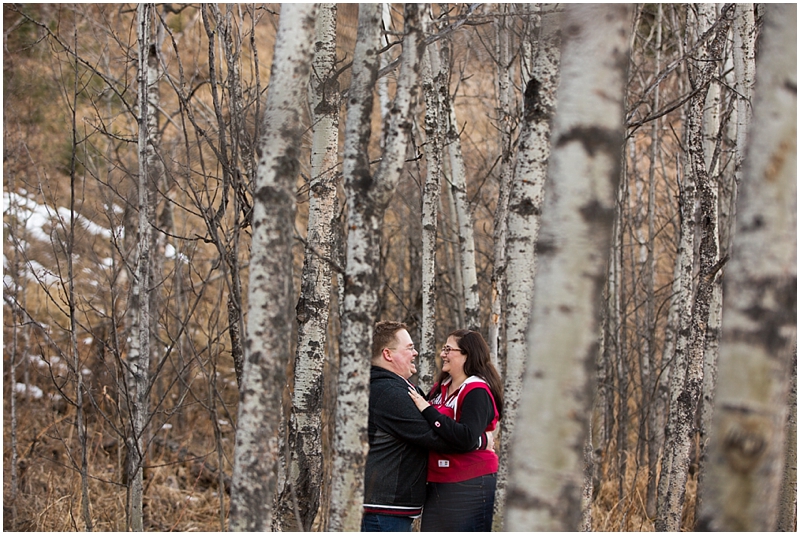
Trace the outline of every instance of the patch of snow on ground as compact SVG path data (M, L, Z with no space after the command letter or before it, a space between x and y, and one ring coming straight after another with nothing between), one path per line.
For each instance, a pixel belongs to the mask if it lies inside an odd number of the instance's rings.
M15 383L15 391L20 394L26 395L31 398L36 399L41 399L44 394L42 390L38 387L34 385L26 385L22 383Z

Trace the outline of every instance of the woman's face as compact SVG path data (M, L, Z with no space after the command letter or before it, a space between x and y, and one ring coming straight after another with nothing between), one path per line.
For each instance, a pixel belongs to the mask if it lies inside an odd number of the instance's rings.
M464 366L466 361L467 355L462 352L461 351L458 346L458 339L452 336L448 337L446 345L441 349L442 366L442 370L450 374L451 376L458 377L464 375Z

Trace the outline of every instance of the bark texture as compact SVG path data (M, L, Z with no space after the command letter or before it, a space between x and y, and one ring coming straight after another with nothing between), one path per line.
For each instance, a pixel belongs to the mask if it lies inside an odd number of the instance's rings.
M129 488L130 526L133 531L143 531L143 467L146 450L145 429L149 420L150 344L151 337L150 298L151 289L154 206L153 178L150 174L154 150L151 138L148 100L150 83L150 31L151 5L142 3L137 9L137 27L139 54L138 89L139 110L138 155L139 170L138 199L139 226L135 277L133 282L130 309L133 319L131 327L131 343L128 355L128 400L131 417L131 433L127 441L127 465Z
M581 506L584 475L584 445L589 429L589 416L592 405L595 361L597 352L605 269L609 250L623 142L622 118L628 47L629 8L624 5L575 5L568 8L562 28L563 46L558 108L552 135L552 152L541 233L537 246L540 263L537 273L535 296L527 335L527 360L517 422L512 443L506 522L508 531L577 530L581 527Z
M436 298L435 294L436 278L436 240L438 224L438 209L440 200L443 150L442 144L443 134L441 126L441 109L439 95L442 90L447 90L449 69L443 72L440 64L438 43L433 43L426 48L423 60L423 88L425 107L425 116L424 123L426 138L425 148L426 164L426 175L422 203L422 320L419 355L417 359L418 384L425 390L433 386L433 380L436 370L436 362L437 348L435 324ZM430 34L435 27L429 22L425 33Z
M796 4L768 5L753 107L753 122L743 176L732 259L726 270L723 333L719 359L719 383L709 454L706 499L700 513L698 528L728 531L748 530L771 531L776 528L781 483L791 361L796 341L796 229L797 225L796 184L797 163L796 154Z
M510 52L508 15L511 7L507 4L498 4L497 9L498 16L495 25L495 34L496 38L495 49L497 77L498 123L501 135L500 180L497 204L495 211L493 225L494 254L491 283L491 309L487 339L492 360L501 375L504 375L505 361L501 362L499 356L499 348L505 346L501 341L503 330L506 287L506 247L509 191L513 175L513 154L511 100L511 77L509 56Z
M472 216L469 203L466 182L466 171L459 132L459 126L449 89L445 86L447 90L444 95L443 112L448 119L446 138L450 169L450 175L449 186L454 200L461 273L464 301L464 328L476 330L480 328L480 308L476 267L475 262L475 248Z
M658 370L661 363L656 360L656 316L655 312L656 300L655 296L656 286L655 222L656 202L655 197L657 185L656 180L656 171L659 152L661 122L656 118L651 128L651 145L648 192L648 244L645 271L646 275L647 299L645 310L645 323L646 333L644 341L646 345L643 357L649 365L649 373L643 385L646 390L643 402L653 408L647 412L647 418L643 418L646 428L644 435L647 449L648 477L645 508L648 516L652 518L656 515L657 495L657 467L663 445L663 430L665 422L661 418L663 411L656 408L660 402L658 384ZM659 4L656 15L655 58L655 72L659 71L661 67L663 8ZM654 90L654 106L657 110L660 105L660 91L657 86Z
M713 286L722 264L718 260L718 248L716 231L717 213L717 196L706 168L705 153L703 142L703 114L710 81L722 53L733 11L730 5L721 13L714 38L708 47L700 72L691 78L696 91L689 104L688 119L688 147L691 171L697 185L701 216L699 256L698 260L700 272L693 300L686 346L686 367L679 394L670 407L669 439L664 455L670 455L668 481L656 521L656 530L677 531L680 527L689 469L690 451L696 429L695 416L702 393L705 346ZM673 373L681 373L681 369L674 369Z
M260 143L256 182L254 186L253 233L251 252L247 330L244 347L245 356L238 416L231 495L230 529L247 531L265 531L270 527L276 481L278 454L278 434L281 410L281 393L285 383L286 364L290 358L292 276L291 272L295 209L295 184L299 167L299 146L305 127L301 114L307 94L315 26L316 4L283 4L265 109L265 129Z
M389 114L391 121L386 133L383 157L375 175L370 172L368 150L371 129L372 93L377 75L381 12L380 4L361 4L359 8L359 20L352 81L349 92L343 169L348 206L348 221L347 260L337 396L331 504L327 529L334 531L357 531L360 527L363 499L363 474L368 446L367 436L369 375L372 334L378 308L378 284L381 226L386 208L392 197L404 165L407 145L412 125L410 114L419 89L417 84L424 45L420 23L421 13L425 12L425 4L406 4L405 9L405 28L396 96Z
M703 498L706 455L707 445L714 405L713 399L716 388L718 355L723 293L721 277L714 277L709 293L709 310L704 345L702 393L699 410L698 439L699 443L698 480L696 498L696 510ZM713 204L714 212L705 216L713 216L713 234L711 238L716 249L715 262L721 257L720 248L720 231L719 198L721 178L719 168L719 158L716 150L721 132L721 86L716 80L718 73L714 73L710 82L704 108L703 131L705 168L708 176L708 187L700 190L709 198L708 202ZM714 5L702 4L697 6L700 19L700 29L704 32L710 28L717 16L717 11Z
M551 124L556 110L556 93L559 81L560 37L560 14L550 13L542 21L540 45L534 61L531 79L527 83L525 94L525 105L513 180L510 186L506 264L508 283L507 288L506 345L504 391L504 416L501 422L500 462L495 503L496 518L503 519L508 472L508 458L517 418L517 410L523 385L523 376L527 354L526 332L534 293L534 279L536 272L536 260L535 247L538 240L550 151Z
M296 309L298 337L294 368L294 384L287 442L286 477L279 494L274 526L277 531L310 531L319 506L323 474L322 440L323 368L327 346L327 334L332 278L331 262L333 253L334 233L333 228L337 211L337 172L339 113L339 89L335 69L336 49L336 4L320 4L316 25L316 51L313 62L309 93L313 123L308 225L300 294Z

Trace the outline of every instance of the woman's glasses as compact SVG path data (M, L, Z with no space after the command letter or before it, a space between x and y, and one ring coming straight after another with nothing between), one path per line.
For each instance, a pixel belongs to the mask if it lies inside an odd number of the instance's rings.
M446 345L441 348L441 353L447 355L452 351L458 352L459 353L463 353L462 349L457 348L453 348L449 346Z

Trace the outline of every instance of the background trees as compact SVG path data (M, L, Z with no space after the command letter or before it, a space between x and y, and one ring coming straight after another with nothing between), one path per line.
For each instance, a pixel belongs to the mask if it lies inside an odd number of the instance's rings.
M355 481L363 448L363 394L371 324L376 319L405 320L433 371L436 346L452 328L472 324L491 336L510 391L521 372L520 343L531 308L529 281L537 258L521 219L548 217L532 187L545 188L549 125L559 117L556 30L563 6L546 5L398 6L339 5L334 36L305 39L317 48L303 52L310 82L294 92L290 133L264 121L276 109L269 97L289 76L276 76L281 5L6 5L4 9L4 469L5 527L12 529L123 529L139 526L137 479L141 476L141 529L219 529L242 524L228 511L236 454L234 429L263 434L273 465L282 439L285 473L263 466L277 501L259 502L276 513L274 527L334 528L358 517L358 486L334 490L333 475ZM682 392L690 348L708 365L718 332L712 318L702 337L686 340L698 283L753 286L734 275L738 231L730 232L744 159L756 43L768 5L702 6L631 5L625 87L607 89L611 100L624 98L624 140L608 260L586 267L606 273L590 440L593 483L591 526L598 530L650 529L657 514L658 486L670 462L663 432ZM715 427L694 424L694 408L689 407L687 455L680 463L687 480L670 512L682 528L694 527L695 496L711 501L715 482L703 483L703 448ZM704 182L718 189L718 256L700 271L700 230L712 222L697 214L692 192ZM292 135L290 166L275 174L285 193L279 203L260 195L260 163L284 135ZM249 384L262 379L271 409L245 425ZM309 444L322 472L309 487L295 477ZM253 276L269 265L284 282L260 297ZM713 380L699 387L695 360L695 405L714 407ZM282 245L259 251L263 226L275 226ZM257 328L253 307L274 307L274 322ZM432 69L428 80L411 75L426 49ZM356 33L359 15L370 18L371 42ZM375 52L368 66L360 65L356 42ZM335 416L338 407L354 406L350 427ZM509 426L498 439L502 452L515 442ZM263 352L260 378L245 356ZM284 212L261 223L260 211L270 205ZM367 246L369 261L357 265L355 248ZM363 209L373 226L352 219ZM382 106L369 105L375 89ZM318 21L334 6L319 7ZM423 252L423 212L428 249ZM791 353L793 331L784 334Z

